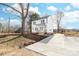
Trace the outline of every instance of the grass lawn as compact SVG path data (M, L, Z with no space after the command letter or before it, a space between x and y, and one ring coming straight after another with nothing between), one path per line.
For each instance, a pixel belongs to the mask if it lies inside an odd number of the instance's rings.
M24 47L24 43L27 47L27 45L35 43L37 41L30 39L32 38L26 38L22 36L14 35L13 36L11 35L12 36L7 36L3 38L0 38L0 55L12 55L17 56L15 55L26 56L38 56L43 55L36 52L32 51L28 49L25 49ZM39 38L39 37L38 36L38 38ZM37 39L37 38L36 37L36 39Z

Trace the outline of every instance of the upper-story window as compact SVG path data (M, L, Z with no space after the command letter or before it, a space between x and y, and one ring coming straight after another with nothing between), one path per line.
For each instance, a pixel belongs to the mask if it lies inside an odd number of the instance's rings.
M41 20L42 25L45 21L43 20Z
M42 20L43 22L44 24L44 20Z
M33 24L36 24L36 22L33 22Z

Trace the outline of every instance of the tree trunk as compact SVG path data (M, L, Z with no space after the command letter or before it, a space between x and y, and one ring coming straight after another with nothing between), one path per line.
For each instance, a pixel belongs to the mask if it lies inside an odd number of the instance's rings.
M23 17L22 20L22 26L21 35L25 35L25 34L29 33L29 27L28 29L29 25L27 19Z
M59 33L60 27L58 22L57 27L57 33Z
M26 19L22 18L22 26L21 31L21 35L24 35L25 33L25 20Z
M30 19L29 23L30 27L30 34L32 31L32 24Z

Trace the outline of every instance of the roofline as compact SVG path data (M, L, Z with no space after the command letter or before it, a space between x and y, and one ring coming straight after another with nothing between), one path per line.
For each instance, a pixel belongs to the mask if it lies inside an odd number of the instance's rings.
M44 18L45 17L46 17L46 16L45 16L41 17L38 19L32 21L36 21ZM47 16L48 17L52 15L47 15Z

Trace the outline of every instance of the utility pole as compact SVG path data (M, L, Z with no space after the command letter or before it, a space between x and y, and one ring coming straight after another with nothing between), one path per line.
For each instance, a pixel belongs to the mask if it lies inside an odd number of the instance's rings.
M10 31L10 18L9 16L8 23L8 35Z

